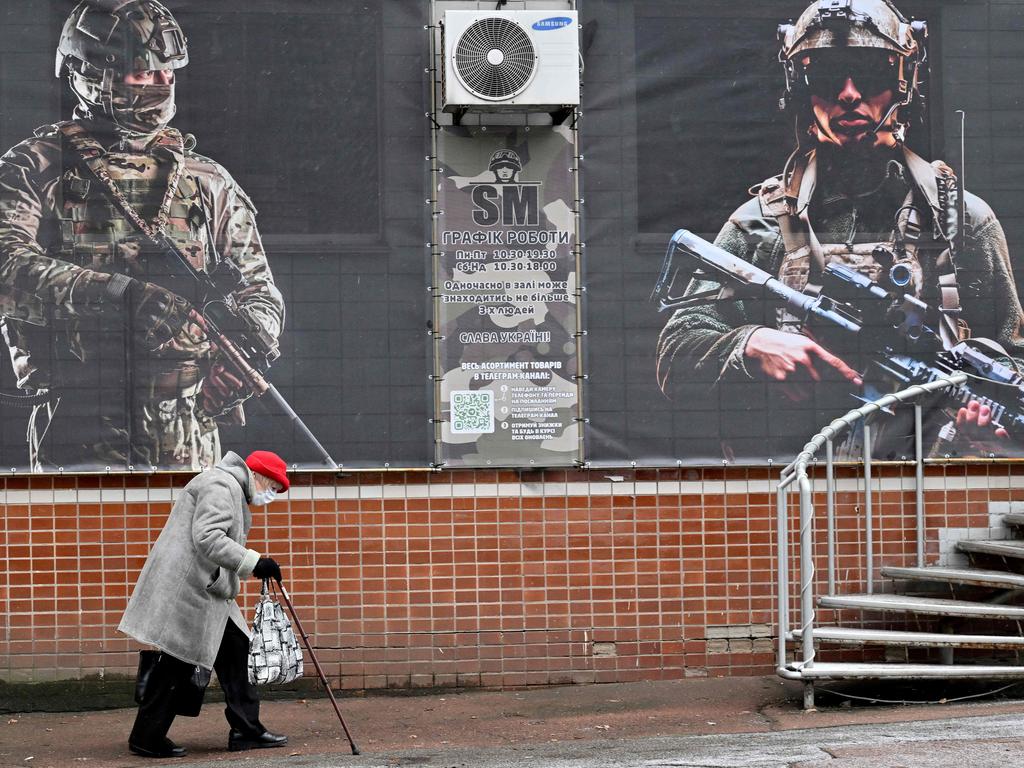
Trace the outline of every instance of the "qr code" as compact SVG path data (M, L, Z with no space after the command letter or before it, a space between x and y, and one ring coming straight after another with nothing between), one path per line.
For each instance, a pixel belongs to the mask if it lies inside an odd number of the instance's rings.
M472 391L452 391L451 396L451 433L456 434L478 434L494 432L494 393L489 390L474 390Z

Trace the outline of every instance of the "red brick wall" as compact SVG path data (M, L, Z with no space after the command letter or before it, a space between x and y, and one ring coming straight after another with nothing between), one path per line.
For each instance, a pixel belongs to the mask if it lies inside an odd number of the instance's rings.
M280 560L293 599L329 676L346 688L429 686L511 686L770 673L774 668L775 472L743 468L702 470L362 473L339 479L321 475L296 478L293 492L265 510L256 510L251 546ZM12 478L0 482L0 559L0 679L15 682L134 673L136 644L114 630L146 555L169 510L172 490L185 484L187 476ZM929 559L939 561L941 532L952 527L979 532L990 526L990 504L1024 500L1024 473L1005 465L930 467L927 479ZM912 561L914 504L912 468L888 468L876 482L876 566ZM839 493L840 565L851 592L862 588L863 506L852 479L843 479ZM244 612L250 611L257 583L245 584ZM824 586L824 536L818 546L819 583Z

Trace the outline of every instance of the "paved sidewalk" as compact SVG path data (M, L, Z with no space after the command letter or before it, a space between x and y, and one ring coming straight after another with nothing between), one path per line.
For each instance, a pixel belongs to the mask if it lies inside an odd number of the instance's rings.
M1024 700L1001 700L937 705L844 707L834 697L818 712L804 713L800 708L800 687L774 677L699 679L664 682L580 686L503 692L452 692L423 695L379 695L340 698L341 708L364 756L353 759L328 699L265 702L262 719L271 730L288 734L291 742L281 749L242 753L226 752L227 728L218 703L207 704L199 718L177 718L169 736L190 751L187 757L171 761L146 760L129 754L125 743L135 712L127 709L81 713L5 714L0 721L0 765L39 768L93 768L163 764L179 765L242 762L249 768L267 764L380 766L395 765L513 765L512 755L532 766L554 765L559 754L581 765L625 765L634 754L633 765L691 765L695 762L653 760L656 749L675 749L673 738L687 751L720 739L740 750L753 750L754 738L728 734L756 734L766 744L780 739L783 730L804 744L806 729L818 729L854 754L875 739L870 728L885 723L907 724L884 728L884 738L919 742L927 728L919 723L934 720L930 732L939 740L951 720L979 717L976 737L991 736L983 747L1003 761L1009 749L1020 755L1011 735L1024 734ZM932 760L942 753L942 745L918 749ZM858 730L860 741L840 736L845 727ZM784 760L782 764L816 764L805 755L804 761ZM735 765L769 765L746 758ZM950 765L962 762L946 753ZM895 699L908 695L896 689ZM722 765L704 760L700 765Z

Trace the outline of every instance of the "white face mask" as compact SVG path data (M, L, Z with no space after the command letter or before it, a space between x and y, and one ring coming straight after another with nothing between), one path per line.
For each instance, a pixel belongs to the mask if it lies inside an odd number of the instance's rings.
M272 502L276 498L277 494L275 490L271 488L255 493L252 499L252 504L257 505L266 505Z

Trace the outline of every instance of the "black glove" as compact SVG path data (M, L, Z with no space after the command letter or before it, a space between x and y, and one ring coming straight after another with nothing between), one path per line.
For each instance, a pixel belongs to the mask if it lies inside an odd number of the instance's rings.
M280 584L282 577L281 569L279 565L273 558L267 557L260 557L252 573L253 576L260 579L268 579L272 578Z
M126 291L136 336L147 349L155 349L173 338L183 330L192 308L188 301L182 297L155 284L132 279Z
M122 311L126 310L130 313L127 319L139 342L148 349L153 350L169 341L181 332L190 318L191 306L186 299L155 284L136 279L120 273L108 274L85 269L79 277L72 292L76 300L95 312L103 312L107 308L116 307Z

